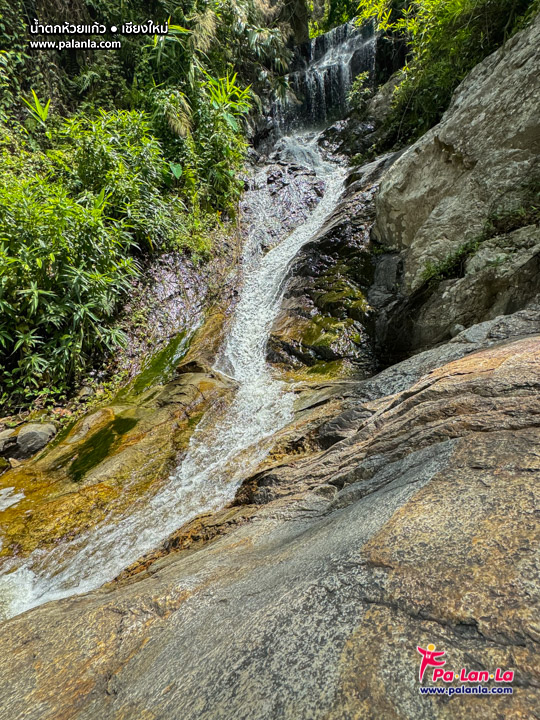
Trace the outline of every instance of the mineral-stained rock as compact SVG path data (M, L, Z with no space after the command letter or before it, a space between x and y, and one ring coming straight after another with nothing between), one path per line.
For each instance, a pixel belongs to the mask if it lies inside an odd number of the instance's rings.
M197 720L282 718L292 720L468 719L534 718L540 703L539 652L539 574L535 554L540 534L537 514L540 446L539 372L540 335L494 345L431 369L407 384L402 371L399 392L367 401L358 394L357 409L370 408L355 433L322 452L290 459L272 471L274 488L287 483L293 494L242 514L244 521L234 525L237 510L221 519L233 527L209 545L158 557L148 570L84 596L53 602L4 623L0 628L1 657L0 718L14 720L141 718ZM447 669L514 670L513 695L443 697L420 695L418 646L444 650ZM477 339L497 331L495 325L475 330ZM433 685L429 668L423 685ZM467 345L462 334L454 345Z
M37 549L44 550L84 531L106 517L120 513L150 488L155 488L168 479L168 470L176 465L203 411L232 390L232 383L212 373L194 372L195 362L189 372L182 373L165 385L153 387L140 393L126 391L112 404L84 415L52 448L27 462L14 465L0 476L0 490L13 487L24 499L0 512L1 537L0 562L15 555L23 556ZM35 448L36 438L50 437L52 426L31 424L14 430L16 443L8 452L11 459L23 457L18 450L20 441L23 449Z

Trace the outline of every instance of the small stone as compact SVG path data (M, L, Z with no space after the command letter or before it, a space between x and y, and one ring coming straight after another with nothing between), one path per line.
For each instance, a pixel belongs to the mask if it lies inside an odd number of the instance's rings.
M87 400L94 396L95 392L92 388L88 386L84 386L80 391L77 396L79 400Z
M54 425L50 423L31 423L23 425L17 434L17 444L11 454L14 458L26 459L40 450L53 438L56 433L56 429Z
M12 468L16 468L21 466L22 464L20 461L14 458L9 458L9 460L8 461L11 467Z

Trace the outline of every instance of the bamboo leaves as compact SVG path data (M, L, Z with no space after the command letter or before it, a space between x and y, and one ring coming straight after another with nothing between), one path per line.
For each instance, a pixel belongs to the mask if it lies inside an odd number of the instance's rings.
M33 103L32 103L23 97L22 100L27 106L30 112L30 115L39 123L43 126L45 126L48 117L51 100L49 98L45 105L42 105L35 91L32 88Z

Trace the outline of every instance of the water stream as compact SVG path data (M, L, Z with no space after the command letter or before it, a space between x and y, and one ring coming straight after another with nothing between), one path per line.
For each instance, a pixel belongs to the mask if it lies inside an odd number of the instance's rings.
M243 258L244 282L231 324L215 367L235 380L238 385L228 406L219 405L208 411L195 430L182 463L159 491L133 505L124 517L106 520L79 536L52 549L35 551L21 564L8 565L0 581L0 618L12 616L45 602L92 590L111 580L135 560L156 547L174 531L198 514L218 509L232 500L242 480L252 473L268 453L272 437L292 419L294 395L290 386L275 376L266 361L266 345L273 322L279 310L288 269L300 248L315 235L335 206L342 191L345 169L320 155L316 131L294 130L280 139L270 164L281 172L294 174L301 167L306 177L315 177L322 199L304 205L299 213L280 225L276 220L276 195L267 186L267 168L260 168L257 190L246 193L245 206L248 229ZM374 53L372 39L347 26L311 43L304 70L296 72L299 93L303 82L307 90L304 98L310 109L304 124L310 126L310 120L324 121L329 114L331 104L342 105L353 74L352 63L356 57L356 72L372 67ZM310 117L318 110L318 118Z
M0 578L0 616L9 617L48 601L92 590L111 580L128 565L160 544L169 534L200 513L216 510L232 500L241 481L253 471L268 452L268 440L292 418L294 394L285 383L275 378L266 362L266 345L271 326L280 306L283 284L289 266L300 248L313 237L335 205L342 190L344 170L334 163L321 159L317 147L317 135L298 135L282 139L281 145L287 158L309 164L324 185L324 196L305 221L268 252L264 253L264 214L259 215L261 224L250 229L244 251L244 283L229 332L219 355L215 368L235 379L238 385L231 404L225 409L210 410L199 424L192 437L184 460L163 488L149 499L143 500L123 518L96 526L93 530L51 550L34 552L22 566ZM260 194L254 193L258 213L262 211Z
M291 71L287 77L290 90L289 95L284 98L276 98L272 107L272 116L274 124L283 132L308 125L320 127L345 116L348 108L348 94L354 78L361 72L367 71L373 81L375 69L376 49L376 37L372 23L359 27L351 21L313 39L297 48Z

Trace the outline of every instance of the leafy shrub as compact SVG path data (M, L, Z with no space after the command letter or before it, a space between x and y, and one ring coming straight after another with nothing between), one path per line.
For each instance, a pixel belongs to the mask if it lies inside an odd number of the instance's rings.
M0 375L4 402L9 396L12 402L20 404L36 395L47 385L56 386L60 392L69 387L76 376L100 353L111 350L122 338L108 324L136 269L134 261L126 255L132 239L123 225L107 222L104 213L104 204L84 205L69 197L67 190L59 183L50 184L45 178L10 175L0 188Z
M232 216L243 185L238 172L242 167L247 147L244 137L242 120L251 107L251 89L238 87L236 75L215 78L207 73L200 73L200 79L189 92L190 98L177 88L158 88L149 95L149 109L152 114L155 131L162 141L168 159L185 197L188 208L215 216L224 212Z
M354 18L358 11L358 0L324 0L324 2L310 0L308 3L310 14L309 29L311 38L327 32L333 28L349 21Z
M186 179L191 178L191 193L195 192L203 209L223 210L233 215L243 184L238 172L242 167L247 146L243 137L239 120L249 111L250 103L249 89L243 90L236 85L236 76L216 79L208 75L193 109L193 131L185 145L183 158L186 165Z
M31 49L25 0L0 0L0 106L0 402L23 406L41 394L69 392L89 368L123 340L114 328L115 314L147 254L172 247L184 247L199 258L210 252L210 234L222 217L233 217L243 184L240 175L246 149L244 119L256 97L279 80L291 55L279 28L261 27L264 10L253 0L155 0L153 18L156 23L169 23L170 32L162 38L134 35L122 37L122 48L105 51L81 50L75 53ZM148 4L141 0L76 0L70 6L68 19L62 2L47 6L47 23L103 21L106 25L148 21Z
M30 136L22 130L15 132L0 126L0 179L0 398L21 405L54 386L59 393L69 389L86 369L123 340L121 334L114 330L112 320L133 276L139 271L135 257L142 252L181 243L191 228L185 219L184 205L171 189L175 178L144 113L136 111L100 112L93 117L78 116L48 125L46 133L48 152L37 151ZM188 237L190 249L197 250L196 243Z
M394 107L390 122L393 127L394 139L407 140L423 133L438 121L448 106L453 91L469 71L478 63L502 44L522 23L522 18L540 5L537 0L441 0L361 0L359 7L359 23L375 18L379 30L396 34L404 38L409 48L409 55L394 95Z
M370 84L369 79L369 70L358 74L353 82L347 98L351 108L361 115L366 111L367 104L373 93L373 89Z
M176 217L183 207L178 199L164 197L165 191L172 181L172 173L155 136L151 134L149 120L144 112L122 110L107 112L101 110L93 117L79 115L67 120L60 130L57 140L59 150L50 154L56 161L59 173L73 195L99 196L106 207L108 216L117 220L122 220L131 231L140 248L147 244L151 249L172 243L176 235Z

